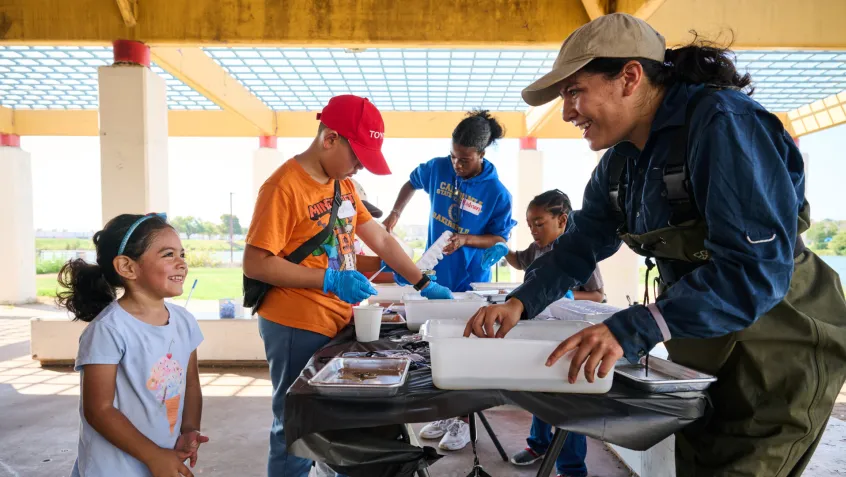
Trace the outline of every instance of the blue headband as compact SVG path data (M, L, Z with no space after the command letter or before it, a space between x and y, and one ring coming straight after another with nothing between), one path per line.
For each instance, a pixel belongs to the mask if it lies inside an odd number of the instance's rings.
M146 220L154 217L158 217L165 221L168 219L166 213L150 213L139 218L130 226L121 242L117 255L123 255L124 251L129 239L138 226Z

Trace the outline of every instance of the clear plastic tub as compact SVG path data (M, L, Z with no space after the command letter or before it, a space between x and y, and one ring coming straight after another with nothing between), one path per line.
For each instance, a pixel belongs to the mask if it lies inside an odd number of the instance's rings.
M584 300L560 300L549 307L547 311L551 315L553 319L562 320L588 321L594 323L601 323L621 309L607 304Z
M427 320L459 320L462 328L478 309L488 304L486 299L470 293L453 293L454 299L448 300L429 300L418 294L408 294L403 299L408 328L413 331L417 331Z
M604 378L596 378L593 384L586 381L582 369L576 382L571 385L567 380L571 356L562 357L553 367L544 366L547 358L560 343L580 330L589 327L591 323L571 321L522 321L502 339L481 339L474 336L464 339L463 334L466 323L447 320L431 320L422 328L423 339L430 343L433 382L437 388L455 390L484 389L502 389L522 391L602 394L610 390L614 374L613 370Z

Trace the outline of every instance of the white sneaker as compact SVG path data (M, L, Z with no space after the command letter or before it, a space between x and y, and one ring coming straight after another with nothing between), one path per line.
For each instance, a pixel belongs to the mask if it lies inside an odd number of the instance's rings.
M449 419L441 420L432 422L424 426L419 433L420 438L425 439L438 439L445 435L448 427L456 418L451 418Z
M455 451L460 450L470 443L470 430L469 425L460 419L456 419L447 427L447 432L439 443L439 447L444 450Z

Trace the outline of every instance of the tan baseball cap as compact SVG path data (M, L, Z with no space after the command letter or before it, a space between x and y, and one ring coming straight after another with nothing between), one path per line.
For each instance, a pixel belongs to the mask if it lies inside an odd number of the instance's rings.
M557 84L575 73L596 58L643 58L663 62L665 57L666 45L664 37L644 21L628 14L614 13L599 17L577 29L564 41L551 71L524 89L521 94L525 102L532 106L539 106L554 100L558 95Z

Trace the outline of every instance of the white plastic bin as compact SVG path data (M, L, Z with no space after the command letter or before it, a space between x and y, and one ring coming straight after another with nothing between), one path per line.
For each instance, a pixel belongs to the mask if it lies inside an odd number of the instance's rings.
M377 290L378 294L369 298L368 301L372 303L388 303L400 303L402 300L404 295L409 294L416 293L416 290L411 286L402 286L395 284L373 284L373 287Z
M419 330L422 324L429 320L458 320L463 329L467 322L479 309L488 303L484 298L470 293L453 293L454 299L448 300L429 300L417 294L406 295L403 300L408 328L413 331Z
M594 323L601 323L621 309L607 304L584 300L561 300L551 305L548 310L553 319L564 320L587 321Z
M522 285L522 283L514 282L479 282L475 283L471 283L470 285L472 289L477 291L496 290L513 290Z
M444 320L430 320L423 329L423 338L430 343L433 383L440 389L460 390L479 389L503 389L521 391L604 394L610 390L614 374L613 369L604 379L596 378L593 384L586 381L582 369L576 382L571 385L567 379L570 363L569 356L562 357L553 367L544 366L547 358L560 343L580 330L589 327L591 323L571 321L522 321L506 335L505 339L483 339L473 336L464 339L463 334L466 323Z

